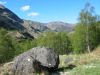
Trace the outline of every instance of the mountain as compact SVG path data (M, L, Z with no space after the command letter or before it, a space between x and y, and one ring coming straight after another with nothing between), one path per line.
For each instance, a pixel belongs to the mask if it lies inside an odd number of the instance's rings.
M55 31L59 32L60 31L64 31L71 32L73 30L74 26L72 24L61 22L57 21L59 22L55 21L57 22L42 23L34 21L26 20L24 20L20 18L10 10L2 5L0 5L0 27L6 28L6 29L10 31L10 33L13 37L20 38L36 38L42 33L48 31Z
M31 27L34 31L34 29L41 32L42 32L50 30L46 25L46 23L42 23L34 21L29 20L25 20L23 21L29 24L27 26ZM25 27L25 24L24 25Z
M53 31L62 32L60 31L65 31L70 32L74 30L74 28L73 24L66 23L58 21L54 21L56 22L49 22L47 25L47 27Z
M33 38L37 38L40 34L44 32L49 31L49 29L46 25L45 27L45 23L42 23L34 21L27 20L23 20L24 22L23 21L23 26L26 28L27 32L31 34L33 36L35 37Z
M0 5L0 27L6 28L6 29L10 31L10 33L13 37L21 38L24 37L22 38L26 37L25 38L31 36L28 32L27 34L25 27L21 24L23 24L23 20L18 17L18 16L8 9L2 5ZM11 31L12 31L12 32L11 33ZM15 31L16 31L16 32L15 33ZM14 35L12 35L12 34L13 34ZM19 37L19 35L20 35L20 36ZM27 35L28 36L26 36L26 35Z
M21 38L30 38L28 37L33 38L37 38L39 34L43 32L48 30L48 29L45 25L44 23L37 22L28 20L24 20L20 18L15 14L11 11L2 5L0 5L0 27L6 28L8 30L13 31L9 33L14 37Z
M0 27L3 27L9 29L13 29L24 30L24 27L20 24L23 23L23 20L18 17L18 16L8 9L6 8L2 5L0 5Z

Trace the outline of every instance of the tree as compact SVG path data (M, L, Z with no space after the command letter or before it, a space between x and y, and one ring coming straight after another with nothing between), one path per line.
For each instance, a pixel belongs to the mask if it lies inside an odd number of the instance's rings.
M75 51L79 53L88 52L89 52L95 48L98 44L98 35L99 37L98 33L99 33L97 26L97 17L94 12L94 8L88 3L87 3L84 9L81 11L79 19L79 22L76 27L75 32L75 34L74 32L72 39L73 37L73 42L72 40L73 43L72 44Z
M16 48L15 50L15 45L14 41L8 34L7 30L3 29L0 29L0 63L2 63L10 60L14 57L15 53L15 52Z
M36 40L30 39L27 39L23 40L19 42L18 42L17 46L20 48L17 50L16 49L15 55L21 54L22 53L32 48L38 46L36 44Z
M61 54L65 54L69 52L70 50L71 52L70 46L70 42L68 38L67 33L63 32L57 32L59 33L53 32L48 32L46 33L45 33L37 39L37 46L43 46L48 47L54 49L56 53Z
M83 25L77 24L76 28L75 26L75 30L71 35L71 42L73 50L73 52L78 53L84 53L84 52L86 49L86 43L85 36L86 38L84 30L85 29L87 28Z

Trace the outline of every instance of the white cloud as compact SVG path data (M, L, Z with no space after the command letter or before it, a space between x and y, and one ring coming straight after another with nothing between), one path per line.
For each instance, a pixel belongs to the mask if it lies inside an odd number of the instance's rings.
M29 5L24 5L26 6L22 6L21 9L23 11L27 11L31 8L30 7Z
M4 4L3 5L7 3L6 1L0 1L0 4Z
M27 16L33 16L31 17L37 16L40 14L36 12L30 12L32 13L28 13Z

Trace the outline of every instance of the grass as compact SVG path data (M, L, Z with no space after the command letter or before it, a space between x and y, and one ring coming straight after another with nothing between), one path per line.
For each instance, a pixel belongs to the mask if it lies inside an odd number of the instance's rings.
M92 63L85 65L80 65L79 67L75 68L71 71L70 70L70 75L100 75L100 60L96 61L94 62L96 63Z
M69 74L67 75L100 75L100 47L96 48L92 53L85 54L73 55L60 55L60 63L61 61L59 68L63 67L62 68L64 69L63 72L69 72ZM73 61L67 64L64 62L66 58L68 58L69 57L73 58ZM76 65L76 67L72 69L69 70L68 68L65 68L69 66L67 65L70 64Z

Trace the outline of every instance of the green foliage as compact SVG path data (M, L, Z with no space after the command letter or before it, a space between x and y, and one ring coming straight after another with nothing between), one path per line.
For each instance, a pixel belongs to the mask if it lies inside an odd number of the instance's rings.
M16 51L15 46L16 46L14 41L9 35L7 31L8 30L2 29L0 29L0 63L2 63L10 60L14 57L15 53L15 49Z
M38 39L36 39L37 46L43 46L48 47L54 49L56 53L61 54L65 54L69 52L70 50L71 52L70 43L70 42L68 38L67 33L63 32L57 32L59 33L53 32L47 32L43 34L42 33L42 37L41 35Z
M71 38L72 46L74 50L75 53L83 53L86 49L86 42L85 38L86 38L84 30L86 27L83 25L77 25L75 31L72 35Z
M76 27L75 30L75 31L72 35L72 47L73 45L74 52L79 53L90 52L92 50L96 47L97 47L98 43L99 45L100 40L98 40L100 35L100 28L98 28L97 17L98 16L93 15L93 12L91 11L93 11L91 6L90 5L86 5L85 9L81 11L80 15L79 22Z
M37 46L35 40L30 39L26 39L24 40L23 40L17 44L17 45L19 49L16 50L15 55L21 54L22 53L32 48Z
M100 75L100 69L99 65L100 67L100 62L95 61L97 62L95 63L91 63L86 65L82 65L74 69L69 73L72 75Z
M19 54L20 54L36 46L35 40L30 39L26 39L19 42L17 41L9 35L8 31L4 29L0 29L0 63L3 63L10 60Z

